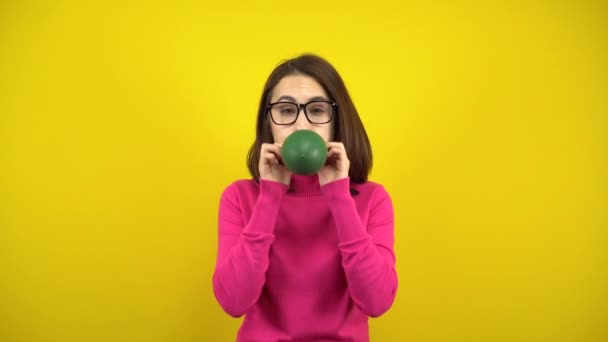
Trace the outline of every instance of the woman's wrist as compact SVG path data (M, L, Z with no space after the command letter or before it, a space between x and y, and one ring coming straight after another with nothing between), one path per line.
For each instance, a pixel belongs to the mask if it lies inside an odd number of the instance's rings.
M259 180L260 188L259 196L258 200L263 202L267 200L271 202L280 201L287 192L289 187L285 184L277 181L260 178Z
M350 179L349 176L334 180L325 184L321 186L321 191L326 197L331 198L339 197L343 195L350 197Z

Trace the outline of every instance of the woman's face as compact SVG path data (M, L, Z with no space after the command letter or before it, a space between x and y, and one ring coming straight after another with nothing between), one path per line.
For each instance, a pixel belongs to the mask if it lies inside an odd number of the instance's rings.
M313 101L320 100L330 101L330 100L323 88L314 78L304 75L295 74L286 76L280 80L278 84L273 89L270 103L285 101L303 104ZM334 128L334 120L324 124L314 124L309 122L306 117L303 108L297 117L296 122L290 125L278 125L269 120L274 141L276 143L282 144L289 135L297 130L311 130L317 133L327 142L332 141Z

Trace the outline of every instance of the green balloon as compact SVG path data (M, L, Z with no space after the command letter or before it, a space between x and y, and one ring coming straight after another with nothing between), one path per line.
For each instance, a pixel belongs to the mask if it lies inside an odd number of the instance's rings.
M322 137L316 133L310 130L298 130L288 136L283 143L281 151L281 157L284 164L289 170L295 174L304 175L311 175L316 173L322 168L326 161L327 157L327 147Z

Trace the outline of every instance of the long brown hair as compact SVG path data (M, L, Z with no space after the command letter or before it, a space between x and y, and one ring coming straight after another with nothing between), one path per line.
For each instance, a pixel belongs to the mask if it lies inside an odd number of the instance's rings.
M368 137L361 120L342 79L334 67L321 57L310 54L305 54L298 57L284 61L273 70L265 83L258 110L256 128L256 138L247 155L247 163L249 171L255 180L259 180L259 165L260 151L262 143L273 143L267 107L270 101L274 87L286 76L296 74L301 74L312 77L324 88L330 99L336 102L337 108L334 118L334 141L343 142L350 162L349 177L354 183L362 183L366 181L372 166L372 151Z

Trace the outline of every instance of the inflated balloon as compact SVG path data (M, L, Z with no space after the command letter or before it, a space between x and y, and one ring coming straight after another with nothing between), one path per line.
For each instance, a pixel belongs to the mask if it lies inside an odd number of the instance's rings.
M281 156L283 163L289 170L295 174L304 175L311 175L318 172L323 166L327 159L327 147L322 137L316 133L310 130L298 130L288 136L283 143L281 151Z

